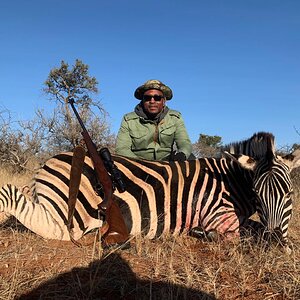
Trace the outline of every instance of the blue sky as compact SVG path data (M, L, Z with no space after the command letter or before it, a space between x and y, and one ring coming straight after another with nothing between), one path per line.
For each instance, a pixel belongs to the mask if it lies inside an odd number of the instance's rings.
M223 144L247 138L257 131L267 131L275 134L277 147L300 143L300 137L296 130L300 131L300 1L296 0L158 0L154 1L134 0L103 1L99 0L18 0L0 2L0 35L1 39L0 56L0 72L1 80L0 109L7 108L15 120L32 119L35 109L42 108L49 110L49 101L41 90L51 68L60 66L61 59L72 65L77 58L89 65L90 74L98 79L100 92L98 96L109 115L112 132L117 133L123 115L133 110L138 101L132 96L136 87L149 79L159 79L172 88L175 97L167 103L170 108L178 110L182 113L192 142L196 142L200 133L222 136Z

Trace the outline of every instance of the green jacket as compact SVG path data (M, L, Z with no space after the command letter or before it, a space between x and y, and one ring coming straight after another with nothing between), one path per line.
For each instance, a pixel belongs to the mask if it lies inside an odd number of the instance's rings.
M177 151L182 152L186 155L187 159L189 157L192 151L192 145L187 133L182 116L181 116L180 112L173 110L169 110L165 117L160 122L158 125L152 121L139 116L134 112L129 113L124 116L117 136L116 153L120 155L135 158L141 158L149 160L167 160L169 155L171 154L173 142L175 142L177 147Z

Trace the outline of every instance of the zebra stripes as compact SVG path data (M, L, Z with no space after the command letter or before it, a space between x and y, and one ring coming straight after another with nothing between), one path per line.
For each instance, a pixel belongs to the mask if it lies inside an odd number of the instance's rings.
M288 242L288 224L292 214L292 194L293 190L290 176L290 172L293 168L298 167L300 162L299 158L300 154L300 150L297 150L292 154L283 157L276 155L275 150L274 137L271 133L260 132L255 134L249 139L238 143L234 143L224 147L223 151L227 150L238 156L241 155L246 159L244 155L249 155L256 159L255 161L246 156L249 163L245 163L249 169L253 170L252 187L256 195L256 209L260 218L260 221L264 227L266 232L277 235L282 241L285 246Z
M8 213L14 216L27 228L45 238L64 240L70 240L69 233L65 224L67 223L68 209L67 203L68 199L68 190L70 175L70 166L72 158L72 153L65 153L52 158L40 169L33 180L29 192L25 193L20 189L9 184L2 187L0 191L0 210ZM75 224L74 233L74 239L76 240L80 238L87 232L102 225L102 223L98 218L97 204L99 203L99 198L94 192L92 185L95 184L93 170L91 161L87 157L84 172L82 176L80 190L78 194L78 201L74 215Z
M251 198L248 191L242 193L238 187L234 190L229 191L226 182L221 179L230 171L239 173L243 170L234 162L224 159L218 160L213 158L191 161L170 163L137 161L120 157L115 157L115 162L122 173L126 175L127 192L117 195L118 203L125 216L125 221L133 235L143 231L147 238L153 238L169 232L176 234L200 226L207 231L216 230L222 233L229 231L235 232L240 225L231 199L242 198L243 203L240 208L250 210L252 206L248 199Z
M239 235L241 228L249 226L252 222L249 218L255 213L258 206L264 227L274 224L285 233L290 216L290 206L288 196L292 187L288 184L277 193L277 201L285 204L279 205L281 211L273 206L273 201L268 201L274 193L274 183L290 182L290 170L298 164L300 155L296 154L288 160L284 158L277 158L278 168L282 171L281 175L275 175L270 188L263 187L271 184L266 180L270 172L275 173L270 168L264 173L262 158L255 161L244 155L227 158L202 158L193 161L177 162L164 162L137 160L117 156L113 157L116 165L121 172L127 188L126 192L122 193L115 192L115 199L120 207L130 234L134 235L142 233L148 238L154 238L166 233L178 234L184 232L188 233L195 228L200 228L207 232L217 232L226 235ZM9 185L4 186L0 191L0 210L13 215L32 231L46 238L66 240L70 239L66 224L68 212L67 203L72 153L61 153L47 161L35 177L29 193L25 193L16 187ZM74 238L78 239L88 232L102 225L98 217L97 206L102 199L95 194L93 187L96 183L91 160L86 156L74 217ZM268 161L269 166L277 163ZM270 214L265 211L277 212Z
M258 166L260 175L254 178L254 187L258 196L260 199L257 209L262 222L268 230L272 231L279 229L283 232L283 236L286 236L287 227L292 211L292 198L291 200L292 186L291 179L287 175L288 167L279 161L274 161L271 170L267 162Z

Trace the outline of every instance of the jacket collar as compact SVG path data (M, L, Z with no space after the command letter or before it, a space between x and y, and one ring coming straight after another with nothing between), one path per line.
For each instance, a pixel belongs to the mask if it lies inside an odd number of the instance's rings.
M168 113L169 109L166 105L163 110L157 115L156 115L154 119L150 119L146 114L144 111L141 103L140 102L137 106L136 104L135 110L134 110L137 115L146 121L151 121L158 124L159 123L163 120L167 113Z

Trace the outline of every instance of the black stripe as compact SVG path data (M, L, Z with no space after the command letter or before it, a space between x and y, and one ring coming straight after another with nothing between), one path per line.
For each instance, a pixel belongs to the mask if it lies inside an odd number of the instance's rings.
M41 179L37 179L37 183L38 182L46 186L47 186L60 197L63 201L67 203L68 201L68 197L60 190L53 184L48 181L43 180ZM39 198L40 197L42 197L45 199L52 205L59 215L62 220L63 220L64 224L67 224L67 219L57 203L49 197L49 196L42 193L38 193ZM86 229L79 213L78 213L76 209L74 212L74 216L79 225L80 228L83 232Z
M77 198L83 206L88 214L93 218L98 218L98 214L97 210L92 207L90 203L86 198L81 190L80 191L79 189ZM84 164L83 173L83 175L87 177L93 187L96 183L96 179L95 174L92 168L91 169L88 165ZM59 179L67 186L69 186L69 179L67 178L59 172L47 166L44 166L45 171L46 171ZM50 183L48 184L47 185L45 180L45 185L49 186L49 184L51 184L50 188L60 195L61 198L67 203L68 203L68 196L64 195L61 191L57 192L58 191L57 187L52 184L48 181ZM75 213L74 216L78 222L78 223L82 223L82 220L79 215L78 215L77 219ZM99 198L99 203L101 202L101 198Z
M187 216L187 209L188 201L191 191L191 186L195 172L195 169L196 161L190 161L188 162L189 168L189 173L187 177L187 171L186 164L180 162L180 166L184 177L183 199L182 200L182 222L181 233L185 228ZM195 193L193 196L194 197Z
M170 205L170 228L171 232L176 228L177 214L177 204L178 192L179 188L178 187L179 183L178 180L179 177L177 168L174 162L170 162L171 170L172 170L171 175L172 173L171 186Z
M151 175L147 172L142 169L143 166L150 168L156 172L161 176L167 181L168 175L163 164L158 164L158 166L152 162L145 161L138 167L125 159L121 159L120 157L117 157L117 161L130 170L135 177L143 181L147 184L153 186L154 195L154 199L148 199L145 190L144 192L144 187L137 184L126 177L126 172L123 176L128 192L136 199L141 213L142 221L141 226L144 234L148 233L150 229L151 216L150 213L150 202L155 202L156 206L156 212L159 219L157 231L155 236L159 236L163 232L164 224L164 201L165 192L162 184L158 178Z
M139 209L141 213L142 223L141 225L145 232L148 232L150 228L150 217L149 198L148 200L144 191L143 186L140 186L136 184L132 181L126 177L124 177L125 185L126 183L127 192L131 194L136 200L139 207ZM127 213L125 213L126 215L127 217Z
M208 197L212 189L213 183L213 179L212 172L209 168L205 160L204 159L200 159L202 169L201 174L203 177L204 180L205 175L208 174L208 179L206 184L205 191L201 200L200 214L202 211L203 213L204 208L206 205L208 201ZM211 203L209 203L209 207L206 212L202 219L206 217L210 212L211 207Z
M23 201L22 206L20 209L20 213L22 213L23 212L25 207L26 207L26 201Z

